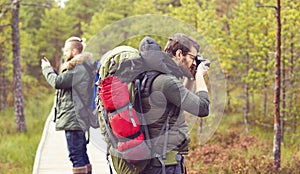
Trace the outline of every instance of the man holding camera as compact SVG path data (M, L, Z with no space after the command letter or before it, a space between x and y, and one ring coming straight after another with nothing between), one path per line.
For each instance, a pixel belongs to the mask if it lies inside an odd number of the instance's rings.
M144 81L145 77L141 81L141 99L136 108L141 108L149 132L152 156L145 168L134 170L128 169L122 160L113 159L113 163L117 173L136 174L181 174L186 172L183 155L188 153L189 141L190 143L189 131L183 111L185 111L199 117L204 117L209 115L209 107L210 103L208 95L208 90L203 76L206 75L209 68L209 61L201 59L201 56L197 55L200 50L200 45L192 38L185 34L178 33L169 39L166 45L163 53L158 43L149 37L145 37L140 45L140 54L144 62L139 64L131 60L128 60L129 63L123 62L123 64L132 67L122 70L122 64L119 70L126 73L126 78L132 74L138 74L150 68L150 74L146 74L148 79ZM185 78L184 84L179 80ZM196 93L191 92L193 87ZM156 75L151 74L153 70L154 74L160 72Z
M148 100L143 100L143 108L152 108L145 114L145 118L148 125L149 132L153 147L153 151L157 153L156 158L152 159L150 163L144 171L143 174L157 173L178 174L186 173L184 162L183 154L187 154L190 140L188 127L184 117L183 110L199 117L206 117L209 113L209 103L208 90L203 76L206 75L209 68L207 60L197 65L195 60L200 58L197 54L200 50L199 44L192 38L184 34L178 33L169 39L164 50L167 55L170 56L183 73L185 77L184 85L178 78L171 74L162 74L155 78L152 84L151 91L151 95ZM191 91L195 84L195 94ZM164 131L164 127L168 127Z

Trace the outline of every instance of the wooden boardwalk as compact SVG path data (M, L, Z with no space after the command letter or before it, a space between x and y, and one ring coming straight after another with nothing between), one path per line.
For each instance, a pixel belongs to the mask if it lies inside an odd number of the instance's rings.
M46 122L41 140L37 150L33 168L33 174L72 174L72 164L68 158L68 154L64 131L55 131L55 123L53 123L53 108ZM107 164L105 148L105 144L99 134L99 130L91 130L91 141L87 146L89 158L91 163L93 167L93 174L109 174L109 168Z

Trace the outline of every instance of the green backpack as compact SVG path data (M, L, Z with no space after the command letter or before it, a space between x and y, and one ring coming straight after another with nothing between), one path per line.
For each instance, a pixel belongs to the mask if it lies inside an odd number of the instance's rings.
M130 94L130 101L135 108L134 109L139 111L140 115L139 120L142 123L139 125L146 125L143 116L143 109L141 104L141 100L150 96L152 83L159 74L171 74L179 78L183 76L183 73L173 60L163 53L160 46L158 45L156 41L149 37L145 37L142 41L138 50L128 46L120 46L106 53L101 60L100 76L102 82L110 76L116 76L120 81L129 84L126 87ZM146 142L150 150L150 158L141 158L133 163L128 158L124 158L125 155L119 153L115 145L119 142L118 138L112 138L114 135L109 124L108 124L114 113L107 114L107 110L103 109L100 118L102 131L108 143L109 147L112 146L113 148L108 148L107 159L110 153L116 172L122 174L137 174L142 172L151 161L151 165L161 166L164 174L165 169L165 165L170 165L177 164L177 151L167 151L168 131L165 131L165 135L164 146L162 154L157 154L156 152L152 152L149 133L147 126L142 126L142 131L145 137L142 142ZM171 109L165 122L165 129L168 130L169 120L176 108ZM139 153L132 153L135 155L130 154L129 157L139 156ZM132 139L137 137L135 136L131 136L129 137L125 136L125 139ZM100 108L104 108L103 99L100 103ZM158 163L153 163L158 160L150 160L152 159L159 159ZM117 97L115 101L123 100ZM101 83L99 89L101 94ZM110 107L110 103L105 105ZM159 136L164 132L162 130ZM131 118L126 120L131 120Z
M100 102L99 102L102 113L100 115L100 122L103 133L105 137L105 141L108 143L107 158L110 154L115 169L117 173L128 174L137 174L144 170L150 161L151 152L149 143L147 144L143 142L147 147L143 148L149 148L149 153L147 158L140 160L134 160L136 161L126 159L125 154L118 151L118 147L120 139L116 138L115 132L112 129L112 124L110 124L110 120L114 117L113 113L118 112L117 109L112 113L107 111L105 105L105 97L101 96L102 89L101 82L103 84L105 80L114 75L118 69L121 63L125 60L133 58L139 58L139 52L138 50L128 46L119 46L108 52L101 58L101 63L102 65L100 69L100 75L99 94ZM134 88L133 82L128 83L128 88L130 95L130 104L131 102L133 107L134 103ZM148 132L144 133L148 129L141 126L140 127L145 136L145 139L149 138ZM139 122L142 122L141 117L142 116L138 116ZM126 137L130 140L133 140L133 137ZM143 152L142 148L139 153ZM135 156L130 154L128 155ZM112 171L111 166L110 169Z

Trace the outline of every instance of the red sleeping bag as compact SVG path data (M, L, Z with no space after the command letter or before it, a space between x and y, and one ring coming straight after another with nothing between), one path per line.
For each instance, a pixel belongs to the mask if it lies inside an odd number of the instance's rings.
M145 138L141 132L141 128L139 120L135 111L132 107L130 103L130 96L127 83L122 83L117 77L113 76L109 76L101 81L99 88L99 95L101 99L102 103L104 107L108 112L108 118L110 126L115 137L118 138L118 151L122 152L128 149L136 146L142 143Z
M106 110L111 111L113 111L124 106L129 103L130 99L128 88L128 86L126 83L122 83L117 77L113 76L110 76L101 81L101 83L99 87L99 94L103 104Z

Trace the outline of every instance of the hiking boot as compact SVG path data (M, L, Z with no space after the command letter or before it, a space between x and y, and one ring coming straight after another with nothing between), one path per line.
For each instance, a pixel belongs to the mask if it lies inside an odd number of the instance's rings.
M73 174L88 174L88 171L86 166L82 166L84 167L74 167L73 170Z
M88 164L86 165L87 171L88 174L92 174L92 165L90 164Z

